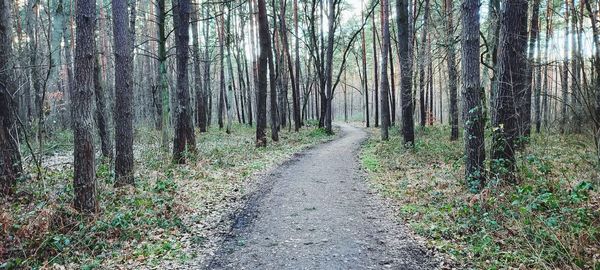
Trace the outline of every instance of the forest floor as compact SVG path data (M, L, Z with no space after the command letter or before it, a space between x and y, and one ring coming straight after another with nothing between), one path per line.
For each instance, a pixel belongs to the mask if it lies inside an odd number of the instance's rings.
M360 160L368 173L370 186L389 201L398 220L426 239L429 247L448 255L452 261L460 263L454 267L464 269L600 269L600 177L598 173L598 161L591 136L586 134L575 134L563 135L549 131L534 133L523 150L519 151L517 159L517 182L509 184L503 182L489 172L486 187L480 194L470 193L464 184L463 140L449 141L450 130L448 126L417 128L415 148L405 148L397 128L392 129L389 142L379 140L379 129L367 129L372 134L361 151ZM490 149L490 141L486 135L486 149Z
M201 266L210 269L378 269L382 268L397 269L435 269L443 265L444 261L425 248L406 228L394 221L390 211L377 195L370 191L358 159L358 151L367 134L365 130L347 125L341 125L341 138L303 152L265 176L260 187L250 197L245 206L235 218L232 228L214 257Z
M28 177L17 184L15 195L9 198L0 198L0 269L162 269L169 266L174 267L201 260L218 246L217 236L224 234L233 213L243 205L245 196L251 189L259 175L289 159L295 154L315 145L335 139L310 123L298 133L282 130L279 143L270 141L266 148L256 148L254 144L255 128L236 124L231 135L213 126L207 133L197 134L197 155L191 157L186 165L172 165L170 151L163 150L160 145L160 134L152 129L136 128L134 149L136 176L136 186L118 189L113 188L113 174L108 161L97 162L97 188L100 211L92 217L79 214L70 206L73 199L72 174L72 154L73 144L72 131L54 132L45 144L41 179L35 166L25 167ZM29 165L32 156L25 151L24 160Z

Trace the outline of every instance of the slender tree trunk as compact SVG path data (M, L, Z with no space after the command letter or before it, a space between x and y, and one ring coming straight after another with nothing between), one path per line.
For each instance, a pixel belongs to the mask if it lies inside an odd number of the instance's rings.
M374 109L374 126L379 128L379 76L378 72L379 64L378 66L377 47L377 36L376 32L377 32L375 21L375 17L373 14L372 19L372 32L373 54L373 62L374 62L373 66L374 72L374 103L373 101Z
M299 77L294 75L294 68L293 63L290 52L289 47L287 35L287 29L285 17L286 4L286 0L280 0L280 17L281 37L284 53L287 59L292 88L292 89L294 128L295 132L299 131L301 125L300 112L299 89ZM296 70L299 70L299 61L297 58Z
M231 98L233 98L236 103L235 90L235 84L234 79L233 68L231 58L231 29L230 25L232 12L228 12L226 24L225 22L226 30L227 35L225 37L225 30L222 34L222 37L225 38L225 43L227 50L227 64L228 70L226 82L228 83L227 90L225 97L225 102L227 113L227 122L226 133L230 134L232 130L233 114L232 109ZM239 110L237 112L238 122L241 123L240 119ZM231 10L230 4L228 4L228 9Z
M390 41L390 45L388 51L388 52L390 71L390 82L391 80L390 87L389 99L390 103L390 113L391 117L390 126L395 126L396 118L396 90L394 65L395 65L393 58L393 48ZM388 29L388 35L390 35L390 31ZM389 16L389 7L388 8L388 18ZM389 26L389 21L388 23L388 28ZM389 6L389 2L388 5Z
M381 95L380 95L382 123L381 124L381 140L388 140L389 138L388 130L390 125L390 115L388 89L389 89L388 72L388 58L390 46L389 25L389 5L387 0L381 0L381 15L382 33L381 56Z
M112 162L113 156L113 147L107 120L108 118L106 111L106 100L105 93L104 84L102 80L102 75L100 63L100 57L101 53L99 53L95 56L94 77L94 91L96 106L96 123L101 143L101 150L102 156Z
M447 37L446 42L447 64L448 71L449 107L449 111L451 130L450 140L454 141L458 140L459 134L458 98L457 87L458 73L456 67L454 37L453 12L453 0L445 0L445 6L446 27Z
M196 147L194 131L191 117L188 72L187 67L189 56L189 21L191 9L189 0L174 0L173 17L175 29L175 35L177 74L177 83L175 119L175 133L173 143L173 162L179 164L185 163L185 158L184 153L186 150L193 155L196 151Z
M328 0L328 32L326 60L325 72L326 78L326 94L325 127L326 133L333 134L332 123L332 116L333 84L332 72L333 66L334 38L335 34L335 11L336 7L335 5L337 0Z
M366 49L365 34L366 30L364 28L361 32L362 63L363 77L364 75L362 89L364 95L364 99L365 115L364 117L366 122L366 127L370 127L369 103L368 86L368 74L366 60ZM360 21L364 21L364 17L363 19ZM364 13L364 10L363 12L360 13Z
M427 49L427 37L429 24L430 4L430 0L425 0L424 4L424 8L423 27L421 35L421 48L419 51L418 62L419 60L419 76L420 108L420 126L423 127L426 125L426 104L427 102L425 98L426 85L425 76L425 71L426 63L430 60L426 58L428 54Z
M531 130L531 117L533 84L533 72L536 65L535 62L535 47L536 43L539 38L539 12L540 0L533 0L531 24L531 29L529 32L529 43L528 58L530 64L527 73L528 86L523 94L523 98L520 102L519 107L520 109L518 113L520 117L520 136L530 136Z
M279 141L278 118L277 93L276 82L277 80L276 75L276 71L274 63L275 60L273 54L270 37L268 42L263 40L263 37L269 36L269 27L268 20L266 17L266 7L261 13L260 6L260 2L265 0L259 0L259 33L261 45L261 51L264 52L262 47L266 45L266 49L268 58L269 76L270 98L270 109L271 131L271 137L273 141ZM266 18L261 18L263 16ZM263 4L264 7L264 1Z
M169 142L169 132L168 132L170 113L170 103L169 96L170 98L167 75L167 55L166 44L167 40L166 31L166 5L165 0L157 0L156 10L157 14L156 19L157 26L158 56L158 93L160 95L159 102L156 103L158 115L160 122L159 130L161 131L162 143L162 148L167 149Z
M210 69L210 63L211 65L209 47L208 42L205 42L204 53L204 66L203 64L204 72L204 98L206 109L205 108L206 113L206 117L205 119L206 123L206 127L210 126L212 117L212 97ZM209 40L210 24L209 20L206 20L203 28L204 34L204 40L207 41ZM204 16L209 18L209 8L207 5L204 9Z
M480 29L479 0L463 0L461 12L462 16L462 36L461 40L462 50L462 65L461 69L462 77L462 95L464 99L463 114L465 117L464 121L465 133L464 137L465 141L465 178L467 186L472 192L479 192L483 187L485 179L485 170L484 165L485 155L484 132L485 122L483 118L483 113L482 92L480 88L480 54L479 33Z
M493 164L492 171L508 181L514 181L515 161L515 144L519 134L519 119L518 110L519 102L528 87L528 79L527 75L528 67L527 54L527 18L528 4L526 0L515 0L507 2L502 16L498 52L498 93L494 104L497 115L492 124L493 133L492 154Z
M412 72L411 55L409 51L409 44L411 41L409 38L409 31L408 0L396 0L396 13L398 17L397 22L399 58L401 65L401 95L402 117L402 132L405 144L414 144L414 129L413 108L412 85Z
M74 199L74 208L80 211L89 213L97 211L94 147L93 133L93 115L92 110L93 106L94 78L94 58L95 46L94 35L96 11L96 1L84 0L76 0L76 25L77 29L76 36L75 59L75 78L76 86L71 94L72 100L72 112L74 136L74 169L73 184L75 196Z
M569 81L569 58L568 53L563 63L562 76L562 100L560 130L561 134L566 132L566 128L568 117L567 111L569 102L569 95L568 91ZM570 20L568 0L565 3L565 39L568 39L569 33L569 18ZM570 42L565 42L565 51L569 53L570 49Z
M546 18L546 35L544 47L544 62L545 60L544 70L543 87L544 93L542 101L543 121L543 126L548 127L549 118L549 114L550 110L549 109L550 105L548 102L548 97L551 92L549 89L548 76L549 76L548 72L550 68L548 61L548 56L549 46L550 40L552 36L552 24L554 11L553 10L553 6L551 3L547 3Z
M201 64L202 59L201 58L199 40L198 26L199 22L199 8L193 10L191 15L192 23L191 27L192 29L192 41L193 47L192 51L193 55L194 79L194 89L196 100L196 123L199 128L200 132L207 132L206 117L206 103L204 99L205 95L203 87Z

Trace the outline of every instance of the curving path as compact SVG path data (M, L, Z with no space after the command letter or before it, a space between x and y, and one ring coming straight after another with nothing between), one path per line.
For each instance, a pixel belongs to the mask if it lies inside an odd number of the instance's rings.
M394 222L390 212L376 196L370 192L356 156L361 142L368 136L363 130L347 125L341 125L342 136L336 140L304 152L291 161L274 170L265 182L266 187L255 194L241 214L236 218L231 234L227 237L217 253L205 267L209 269L435 269L439 263L407 233L405 228Z

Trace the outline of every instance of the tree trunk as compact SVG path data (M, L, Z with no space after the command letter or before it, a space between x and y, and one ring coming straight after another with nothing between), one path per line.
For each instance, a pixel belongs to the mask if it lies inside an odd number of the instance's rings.
M294 121L294 129L297 133L299 131L301 124L300 111L299 90L299 86L298 82L299 78L298 74L294 74L294 68L293 63L290 52L289 47L287 35L287 28L285 19L286 1L284 0L280 0L280 25L281 37L284 53L287 59L292 88L293 110L292 110ZM296 62L296 70L299 70L299 62L298 58Z
M263 46L266 46L266 49L268 58L270 97L270 109L271 131L271 137L273 141L279 141L278 126L278 109L277 102L276 71L274 63L275 60L273 54L269 32L269 26L266 11L266 7L261 13L259 5L259 33L261 45L261 51L265 52ZM262 37L269 37L269 41L264 41ZM263 1L263 8L264 6L264 0L258 0L260 6L260 2Z
M401 65L401 95L402 117L402 132L405 145L406 144L414 145L414 129L413 108L412 85L412 72L411 55L409 51L409 43L411 42L409 38L409 21L407 0L396 0L396 13L398 16L397 22L399 58Z
M365 30L364 28L361 32L362 63L363 77L364 75L362 89L364 95L364 99L365 115L364 117L366 122L366 128L370 127L369 103L368 86L368 74L366 60L366 53ZM361 20L364 21L364 18ZM363 12L360 13L364 13L364 10Z
M210 58L210 54L208 42L205 42L204 53L204 67L203 65L204 71L204 98L206 109L205 108L206 113L205 124L206 122L206 127L210 126L212 117L212 92L211 88L210 65L211 63ZM209 36L210 24L209 20L206 20L203 28L204 34L204 39L205 41L209 40ZM207 5L204 9L204 16L209 18L209 8Z
M425 76L425 68L428 61L427 56L428 55L427 48L428 48L427 41L428 30L429 24L430 4L430 0L425 0L424 7L423 27L421 35L421 48L419 51L418 61L419 65L419 81L420 103L420 126L423 127L426 125L426 107L427 101L425 98L426 85Z
M190 110L190 100L188 74L187 66L189 55L189 21L191 8L189 0L174 0L173 17L175 29L175 35L177 74L177 83L175 119L175 131L173 143L173 162L179 164L185 163L185 158L184 153L186 150L193 155L196 151L196 145Z
M115 55L115 116L115 144L116 148L115 163L115 186L134 185L133 150L133 45L133 39L129 24L129 17L127 0L113 0L112 14L113 16L113 29L115 45L114 53Z
M0 95L0 194L4 195L8 195L12 193L17 179L21 175L22 171L21 158L19 150L19 144L16 139L18 134L16 125L15 104L11 97L16 91L16 87L14 82L12 62L12 48L11 44L12 40L10 15L12 1L8 0L0 0L0 56Z
M507 2L502 16L498 52L498 91L494 105L497 116L492 123L493 134L492 151L493 166L492 171L508 181L514 181L515 161L515 144L519 134L519 103L528 87L527 73L528 69L527 50L527 18L528 4L526 0L516 0Z
M520 136L530 136L531 130L531 116L533 81L533 71L536 65L535 62L535 47L536 43L539 38L539 12L540 0L533 0L531 23L531 29L529 32L529 44L528 57L530 65L527 71L527 76L528 86L525 91L522 100L520 100L519 109L518 113L520 118Z
M162 146L165 150L168 147L169 135L168 131L170 115L170 98L167 74L167 55L166 44L167 40L166 29L166 5L165 0L157 0L156 21L157 25L158 61L158 93L159 98L157 98L158 102L156 102L158 119L160 119L160 124L158 128L161 132Z
M199 18L198 14L200 9L194 9L191 14L192 24L191 26L192 30L193 58L194 74L194 89L196 100L196 123L199 128L200 132L207 132L206 117L206 103L204 99L205 95L202 83L201 58L200 52L198 30Z
M76 26L77 30L76 34L75 61L75 78L76 86L71 94L72 100L72 112L74 136L74 173L73 184L75 196L74 199L74 208L82 212L92 213L97 211L94 146L93 129L93 115L92 110L93 106L94 78L94 63L95 41L94 37L96 10L96 1L82 0L76 0Z
M256 85L257 83L257 114L256 147L265 147L267 143L266 133L267 117L266 107L267 97L267 81L268 65L270 50L270 40L268 23L268 19L266 12L265 0L257 0L258 8L258 17L260 50L257 67L258 68Z
M382 33L381 56L381 87L380 85L381 92L380 96L381 108L381 140L388 140L389 138L388 130L390 123L390 117L389 100L388 91L389 87L388 74L388 58L390 46L389 25L389 5L387 0L381 0L381 15Z
M462 64L461 71L463 80L462 95L464 98L464 104L463 109L465 133L464 137L465 141L465 178L467 186L472 192L479 192L483 187L485 179L485 173L484 162L485 158L484 129L485 122L483 118L483 113L482 92L480 86L480 54L479 33L480 29L479 4L479 0L463 0L462 5L462 36L461 40L462 50Z
M562 76L562 100L560 128L561 134L566 132L567 119L568 120L567 110L569 102L569 95L568 91L569 81L569 58L568 53L563 63ZM565 39L567 39L569 35L569 18L570 20L568 1L566 1L565 4ZM568 52L570 51L570 42L566 41L565 44L565 51Z
M374 126L379 128L379 76L378 71L379 65L378 67L377 46L377 36L376 31L377 33L374 14L372 17L372 33L373 53L374 85L374 100L373 104L374 106Z
M105 52L101 52L95 56L94 77L94 91L96 106L96 123L101 143L101 152L103 157L112 162L113 156L113 147L107 120L108 120L106 105L106 99L105 94L104 83L102 79L102 75L100 63L100 55Z
M326 82L326 94L325 127L326 133L333 134L332 123L332 115L333 85L332 74L334 45L335 27L335 18L336 0L328 0L328 32L326 60L325 70Z

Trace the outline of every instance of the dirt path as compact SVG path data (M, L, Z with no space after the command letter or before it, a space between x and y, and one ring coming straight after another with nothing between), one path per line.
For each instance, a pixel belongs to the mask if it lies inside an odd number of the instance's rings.
M265 182L268 186L251 199L244 211L235 220L232 233L226 239L214 258L205 267L209 269L411 269L435 269L438 263L431 255L406 233L406 229L392 221L390 212L374 194L370 193L357 159L357 152L361 143L366 137L366 133L358 128L342 125L342 136L338 139L305 152L294 160L283 165L273 171Z

